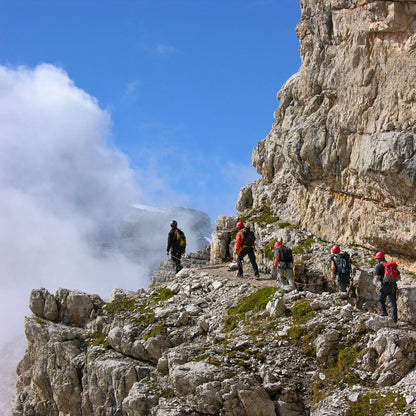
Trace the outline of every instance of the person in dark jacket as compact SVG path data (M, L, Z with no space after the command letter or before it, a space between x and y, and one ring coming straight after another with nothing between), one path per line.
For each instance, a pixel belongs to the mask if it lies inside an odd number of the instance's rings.
M345 252L341 253L341 249L338 245L334 245L331 250L332 254L330 261L331 263L331 279L335 281L338 289L341 292L346 292L350 284L351 280L351 264L356 270L360 270L360 269L356 262L353 261L350 256L349 253ZM341 256L341 258L345 259L344 262L340 263L345 265L345 271L338 270L337 262L338 264L338 256Z
M282 285L285 285L285 277L288 282L290 287L296 288L293 278L294 259L291 249L285 246L279 241L274 244L274 256L273 269L274 267L273 275L277 277Z
M397 322L398 317L397 314L397 282L384 282L385 268L384 263L386 262L384 252L377 252L375 257L378 262L376 266L374 271L375 279L381 283L378 298L379 307L380 307L381 316L388 316L386 308L386 302L387 296L389 299L392 318L394 322Z
M176 220L172 220L170 224L171 228L168 234L167 247L167 256L169 256L169 250L171 255L171 259L175 266L176 274L183 268L181 264L181 257L185 252L185 247L180 244L180 239L177 234L181 232L178 228Z

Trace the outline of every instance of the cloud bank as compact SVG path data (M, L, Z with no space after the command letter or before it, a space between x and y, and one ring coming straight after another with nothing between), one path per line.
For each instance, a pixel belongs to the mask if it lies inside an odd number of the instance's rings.
M96 100L75 85L63 70L51 65L40 65L33 69L24 67L14 68L0 66L0 315L1 346L14 337L23 334L23 316L29 313L28 304L31 289L45 287L53 294L59 287L81 290L108 298L113 288L118 287L134 290L147 286L150 273L165 255L165 247L170 217L175 217L183 227L198 233L197 227L205 227L209 219L190 210L167 210L153 211L148 208L133 208L143 199L146 187L140 190L138 173L130 168L128 158L111 143L111 119L109 114L100 108ZM189 250L198 249L196 242ZM0 385L0 394L5 389Z
M75 86L64 71L51 65L41 65L33 69L0 67L0 212L0 282L2 289L0 293L0 316L9 316L10 299L21 304L23 310L27 304L28 288L43 286L52 290L62 286L89 291L100 289L102 295L116 284L114 276L138 276L137 266L116 255L111 258L100 258L91 255L91 250L85 237L95 229L100 222L114 220L139 197L127 158L108 143L111 122L109 114L100 109L96 100ZM17 324L20 328L22 324L9 319L6 324L10 330Z

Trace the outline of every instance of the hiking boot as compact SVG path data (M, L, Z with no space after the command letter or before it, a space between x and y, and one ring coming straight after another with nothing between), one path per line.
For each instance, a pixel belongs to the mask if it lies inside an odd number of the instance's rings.
M237 276L237 277L242 278L243 278L243 274L238 273Z

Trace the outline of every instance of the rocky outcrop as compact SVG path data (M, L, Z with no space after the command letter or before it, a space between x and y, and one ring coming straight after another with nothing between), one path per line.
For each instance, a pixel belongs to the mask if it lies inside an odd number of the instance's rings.
M149 287L152 287L158 284L163 283L173 278L176 274L176 266L170 258L166 260L162 261L157 269L153 271L152 275L150 276ZM181 258L181 265L188 267L198 267L198 268L209 265L210 259L211 246L207 245L204 250L199 251L196 253L189 253L185 255Z
M335 414L365 414L365 404L370 398L375 407L380 402L398 416L415 412L414 377L416 329L404 321L415 321L415 316L407 315L409 309L400 310L400 322L396 323L375 313L358 309L355 305L364 304L364 300L336 293L313 293L306 290L286 292L264 275L261 280L239 279L223 265L206 269L185 268L174 278L150 289L136 292L115 289L109 301L105 302L95 295L60 289L54 296L44 289L32 290L30 303L33 315L26 318L25 326L28 348L18 368L17 392L13 415L60 416L95 416L114 415L127 416L220 415L225 416L328 415L328 408ZM400 283L400 296L404 305L409 297L403 295L409 288ZM367 276L367 271L356 275L354 285ZM371 298L370 292L360 292Z
M262 179L241 189L237 205L239 215L247 215L259 208L269 206L273 214L312 232L324 240L361 245L370 249L416 257L416 191L416 124L414 115L416 110L416 1L336 0L301 0L301 18L296 30L299 39L302 64L298 72L287 81L278 94L279 106L275 114L275 122L268 136L257 145L253 152L252 161Z

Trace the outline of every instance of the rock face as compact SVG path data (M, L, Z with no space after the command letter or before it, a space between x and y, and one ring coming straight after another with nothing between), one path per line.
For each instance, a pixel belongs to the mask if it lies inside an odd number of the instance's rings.
M336 0L301 0L301 18L296 30L299 39L302 62L300 70L287 81L278 94L280 104L275 114L275 122L269 134L253 151L252 161L262 179L241 189L237 205L238 213L242 216L267 204L273 213L282 219L301 226L328 241L357 244L370 249L416 257L416 118L416 1Z
M400 323L354 307L362 300L335 293L314 293L304 290L283 291L274 280L250 280L238 278L224 267L212 266L212 269L185 268L174 278L147 291L130 292L116 289L107 303L95 295L60 289L54 296L43 289L32 291L30 303L34 315L27 317L25 325L28 348L18 367L18 383L13 415L60 416L186 416L286 416L367 414L367 402L371 399L372 406L388 406L390 414L403 415L416 411L414 387L416 355L414 345L416 341L416 328L406 322L415 321L415 315L408 315L409 309L400 310ZM400 282L399 296L404 305L414 299ZM367 278L364 270L356 279ZM364 292L368 303L371 293Z

